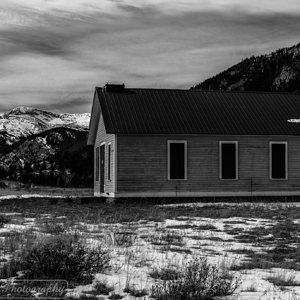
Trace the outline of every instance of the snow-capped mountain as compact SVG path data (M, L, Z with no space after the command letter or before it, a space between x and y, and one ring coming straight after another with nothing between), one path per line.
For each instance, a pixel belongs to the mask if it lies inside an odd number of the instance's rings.
M31 182L35 184L62 185L62 174L67 170L74 175L72 183L75 186L91 186L93 175L93 148L86 145L86 141L90 117L90 113L76 114L59 114L28 107L17 107L11 111L0 115L0 179L17 180L24 183Z
M18 140L22 137L26 137L30 135L38 133L52 128L59 127L66 127L75 129L80 130L87 130L89 125L90 115L89 113L77 114L67 114L69 113L59 114L50 112L28 107L21 107L16 108L9 112L0 115L0 134L2 138L6 140L6 144L10 144Z

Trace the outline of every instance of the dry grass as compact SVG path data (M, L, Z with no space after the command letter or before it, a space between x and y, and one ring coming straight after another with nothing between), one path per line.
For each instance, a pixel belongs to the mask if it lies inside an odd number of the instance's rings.
M267 277L264 279L272 283L276 286L284 287L289 286L300 286L300 281L296 278L296 274L287 271L283 271L281 270Z
M150 292L155 283L178 279L184 262L190 261L194 254L203 255L215 260L226 254L241 258L229 263L220 264L221 269L230 269L232 274L246 270L281 268L300 270L300 241L299 237L300 225L293 220L300 219L300 207L285 205L279 203L266 205L249 203L243 204L222 204L180 205L176 206L162 205L151 205L146 203L118 204L92 203L84 206L73 201L67 196L61 199L39 198L1 200L0 205L2 227L9 230L0 232L0 269L4 278L14 273L13 264L10 269L2 268L11 255L17 252L22 248L32 249L36 239L45 236L59 237L63 235L76 232L90 242L99 243L112 255L112 272L125 274L126 280L118 282L119 289L111 297L117 299L129 293L133 295L145 295ZM283 283L283 278L278 275L275 281L274 276L267 279L275 285L279 282ZM111 287L111 282L104 285L98 285L94 290L99 292L102 288ZM146 278L142 283L135 277L141 273ZM256 224L253 215L258 220L264 220ZM216 224L222 220L222 227ZM4 213L15 213L9 216ZM237 243L240 247L232 247ZM158 259L160 264L155 263Z

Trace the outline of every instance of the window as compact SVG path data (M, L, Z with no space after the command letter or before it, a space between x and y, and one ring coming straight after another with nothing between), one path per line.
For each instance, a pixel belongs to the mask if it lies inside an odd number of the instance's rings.
M173 141L168 141L168 180L186 180L187 178L187 141L183 141L175 140Z
M287 179L287 142L270 142L270 179Z
M96 149L96 162L95 166L96 170L96 181L99 181L99 175L100 163L99 148L98 146Z
M111 144L108 144L108 180L111 180Z
M220 155L219 159L220 163L219 162L220 170L220 179L230 179L237 180L238 178L238 142L234 141L220 141L219 144L219 155Z

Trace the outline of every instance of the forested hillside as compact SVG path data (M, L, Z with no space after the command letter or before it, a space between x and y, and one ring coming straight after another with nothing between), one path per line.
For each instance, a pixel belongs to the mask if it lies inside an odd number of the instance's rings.
M91 187L93 183L93 147L87 146L86 143L87 131L80 131L68 128L58 127L36 134L23 138L19 141L1 148L0 168L0 179L6 179L17 180L24 183L30 183L47 185L62 186L69 184L76 187Z
M283 48L269 54L258 56L254 56L244 59L239 63L220 73L196 85L191 89L210 90L220 90L243 91L266 91L289 92L300 92L300 44L299 44L289 48Z

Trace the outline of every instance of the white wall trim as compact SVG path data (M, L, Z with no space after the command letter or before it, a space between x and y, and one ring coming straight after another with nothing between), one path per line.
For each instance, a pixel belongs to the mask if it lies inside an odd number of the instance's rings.
M298 191L253 191L252 193L247 191L217 192L181 192L179 196L177 193L177 198L186 197L229 197L252 196L300 196L300 190ZM125 193L109 193L109 196L106 193L97 195L94 196L113 197L117 198L146 197L172 197L176 198L176 194L173 192L143 192L129 193L131 192Z

